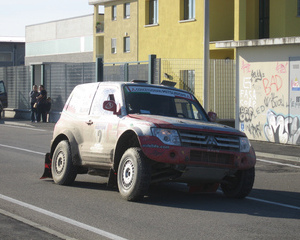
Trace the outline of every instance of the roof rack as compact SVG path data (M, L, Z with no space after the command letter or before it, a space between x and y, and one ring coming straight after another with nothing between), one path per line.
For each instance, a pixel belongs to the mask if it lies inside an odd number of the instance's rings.
M146 80L138 80L134 79L130 81L133 83L148 83L148 81Z
M174 86L178 83L175 82L164 80L161 82L161 85L172 87L176 87Z

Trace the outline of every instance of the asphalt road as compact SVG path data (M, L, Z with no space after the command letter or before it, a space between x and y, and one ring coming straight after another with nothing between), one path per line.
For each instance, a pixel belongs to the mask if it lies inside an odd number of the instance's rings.
M38 128L17 126L0 124L0 239L18 239L8 237L16 233L17 225L9 218L2 216L1 211L18 217L31 223L40 229L45 229L44 239L59 239L59 237L69 239L148 239L275 239L298 239L300 235L300 164L275 160L286 165L280 165L269 162L258 161L256 168L256 178L254 188L249 197L243 200L228 199L219 192L212 194L189 194L186 186L182 184L163 184L152 186L149 194L143 202L137 203L125 202L119 195L116 189L107 188L103 178L79 174L73 187L55 185L52 180L40 180L44 166L44 153L48 151L52 133L51 129L42 129L42 125ZM20 232L20 239L32 239L28 233L33 228L28 226L27 234ZM4 228L7 224L12 228L5 228L4 234ZM48 235L52 231L54 235Z

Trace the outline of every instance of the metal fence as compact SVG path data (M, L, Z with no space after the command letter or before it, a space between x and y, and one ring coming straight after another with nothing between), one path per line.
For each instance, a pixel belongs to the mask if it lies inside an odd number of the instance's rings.
M215 111L220 119L235 119L235 60L214 60L210 60L209 92L209 97L208 101L209 111ZM177 82L176 87L193 93L202 105L203 104L204 90L203 67L203 59L161 59L161 80L167 80Z
M96 67L95 63L50 63L43 66L43 83L48 93L52 100L52 111L59 112L63 109L64 104L74 87L79 84L92 82L96 81ZM187 90L195 94L198 100L203 104L203 93L204 89L203 72L203 60L199 59L155 59L153 64L152 83L159 84L163 80L173 81L177 83L176 87ZM216 112L220 119L235 119L235 60L210 60L209 100L209 110ZM8 107L16 109L30 109L29 92L31 91L32 77L32 68L29 66L21 66L17 67L6 67L0 68L0 80L4 80L8 94ZM149 76L149 61L142 62L120 63L105 63L103 66L103 81L129 81L133 79L148 80Z
M235 86L236 78L236 69L235 71L236 64L235 60L226 59L222 60L210 60L210 70L209 93L209 110L213 111L217 113L219 118L224 119L235 119L235 94L236 84Z
M142 80L148 80L148 76L149 68L148 61L138 61L140 62L118 63L104 63L103 70L103 81L116 81L125 82L130 81L135 79Z
M96 80L95 63L75 63L69 64L56 63L54 64L45 64L44 69L44 85L47 91L48 95L52 100L52 111L58 111L58 112L62 111L64 105L69 95L72 91L76 85L86 83L95 82Z
M31 78L30 67L28 66L17 66L13 67L1 67L0 70L0 80L3 80L5 84L7 92L8 98L8 108L21 109L26 109L30 108L29 97L29 93L31 89Z

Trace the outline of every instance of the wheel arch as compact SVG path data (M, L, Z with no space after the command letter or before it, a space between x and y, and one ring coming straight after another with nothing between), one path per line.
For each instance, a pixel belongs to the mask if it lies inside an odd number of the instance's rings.
M116 171L117 171L122 156L126 150L132 147L140 147L140 142L138 136L136 132L132 130L128 130L122 134L119 138L115 148L114 155L113 170Z
M74 165L81 165L81 159L79 155L79 151L77 142L75 138L72 133L64 132L66 133L59 134L53 141L51 145L51 150L50 155L51 159L55 150L55 149L59 143L60 142L64 140L68 141L70 145L72 157L72 161Z

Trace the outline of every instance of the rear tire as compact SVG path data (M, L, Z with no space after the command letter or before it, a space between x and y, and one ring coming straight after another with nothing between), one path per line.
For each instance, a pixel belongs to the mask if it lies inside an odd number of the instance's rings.
M51 169L52 175L54 182L60 185L72 185L77 175L77 167L73 165L71 151L70 146L68 141L64 140L59 143L56 148L53 155L52 160Z
M151 181L151 173L149 161L143 153L140 148L130 148L124 153L122 157L118 168L117 179L119 191L121 196L125 199L129 201L136 201L142 199L147 192Z
M241 170L237 171L234 175L230 176L229 176L224 179L226 183L221 183L221 188L225 196L232 198L240 198L238 199L245 198L251 191L254 183L255 175L255 169L253 166L253 168L245 170Z

